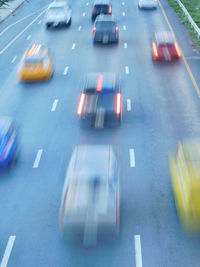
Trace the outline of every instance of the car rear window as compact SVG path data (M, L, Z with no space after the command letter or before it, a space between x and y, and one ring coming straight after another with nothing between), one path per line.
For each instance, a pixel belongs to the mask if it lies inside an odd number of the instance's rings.
M49 8L48 13L51 14L63 13L64 11L64 7L51 7L53 8Z
M109 5L95 5L95 7L94 7L96 12L101 13L99 12L104 13L108 13L109 7Z
M29 64L33 65L36 65L43 62L44 58L42 57L28 57L26 58L25 58L23 63L26 65L31 65Z
M104 29L111 28L116 26L116 23L113 21L100 21L96 23L97 30L98 29Z

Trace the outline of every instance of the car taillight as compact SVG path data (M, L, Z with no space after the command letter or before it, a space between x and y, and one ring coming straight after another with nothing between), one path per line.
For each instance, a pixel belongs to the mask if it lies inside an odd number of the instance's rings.
M175 41L174 45L176 52L179 58L181 55L180 51L176 42Z
M92 9L92 14L96 13L95 12L95 8Z
M157 48L155 43L154 41L152 45L153 47L154 54L157 58L158 57L158 53Z
M117 25L115 29L116 34L118 34L119 29Z
M121 111L121 94L119 93L117 93L116 102L116 114L118 114L119 115Z
M109 8L108 13L111 14L112 13L112 9L110 5Z
M94 27L93 30L92 34L93 32L93 37L95 35L96 31L96 27Z
M78 109L77 112L78 115L81 115L82 112L85 99L85 95L86 94L82 93L79 103Z

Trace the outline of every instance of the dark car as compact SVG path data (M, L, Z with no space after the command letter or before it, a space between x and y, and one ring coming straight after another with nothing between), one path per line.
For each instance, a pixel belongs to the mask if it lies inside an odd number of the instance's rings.
M60 229L64 239L71 240L82 241L84 246L95 246L98 240L111 240L115 239L119 231L120 221L120 170L119 163L111 145L79 145L74 150L66 173L62 196L61 200L59 221Z
M180 58L181 54L180 50L176 41L174 37L171 32L156 32L155 35L155 39L152 43L152 56L154 61L168 61L177 60Z
M100 42L104 44L111 43L118 43L119 37L119 29L117 24L113 16L111 15L102 15L98 16L95 22L95 24L93 28L93 42L95 43Z
M17 159L18 149L17 133L16 128L14 124L12 117L0 116L0 168L8 167L9 165Z
M93 22L94 21L98 15L103 14L107 14L111 15L112 13L112 8L109 0L95 0L93 6L92 10L92 14L91 18Z
M78 107L77 113L83 126L92 126L96 128L102 128L105 126L110 126L119 125L121 121L121 93L118 80L117 81L115 73L90 73L87 78L87 81L84 89L81 95Z

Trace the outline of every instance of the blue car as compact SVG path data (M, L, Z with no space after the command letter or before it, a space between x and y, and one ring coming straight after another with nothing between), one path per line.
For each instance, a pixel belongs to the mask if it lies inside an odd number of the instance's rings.
M16 161L17 157L18 146L17 137L17 132L13 122L13 120L11 117L1 116L0 117L0 168L8 167L11 164Z

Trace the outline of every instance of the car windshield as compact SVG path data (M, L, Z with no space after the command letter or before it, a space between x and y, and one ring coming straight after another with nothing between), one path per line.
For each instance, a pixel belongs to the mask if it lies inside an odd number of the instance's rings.
M64 12L64 7L52 7L48 10L48 14L63 14Z

